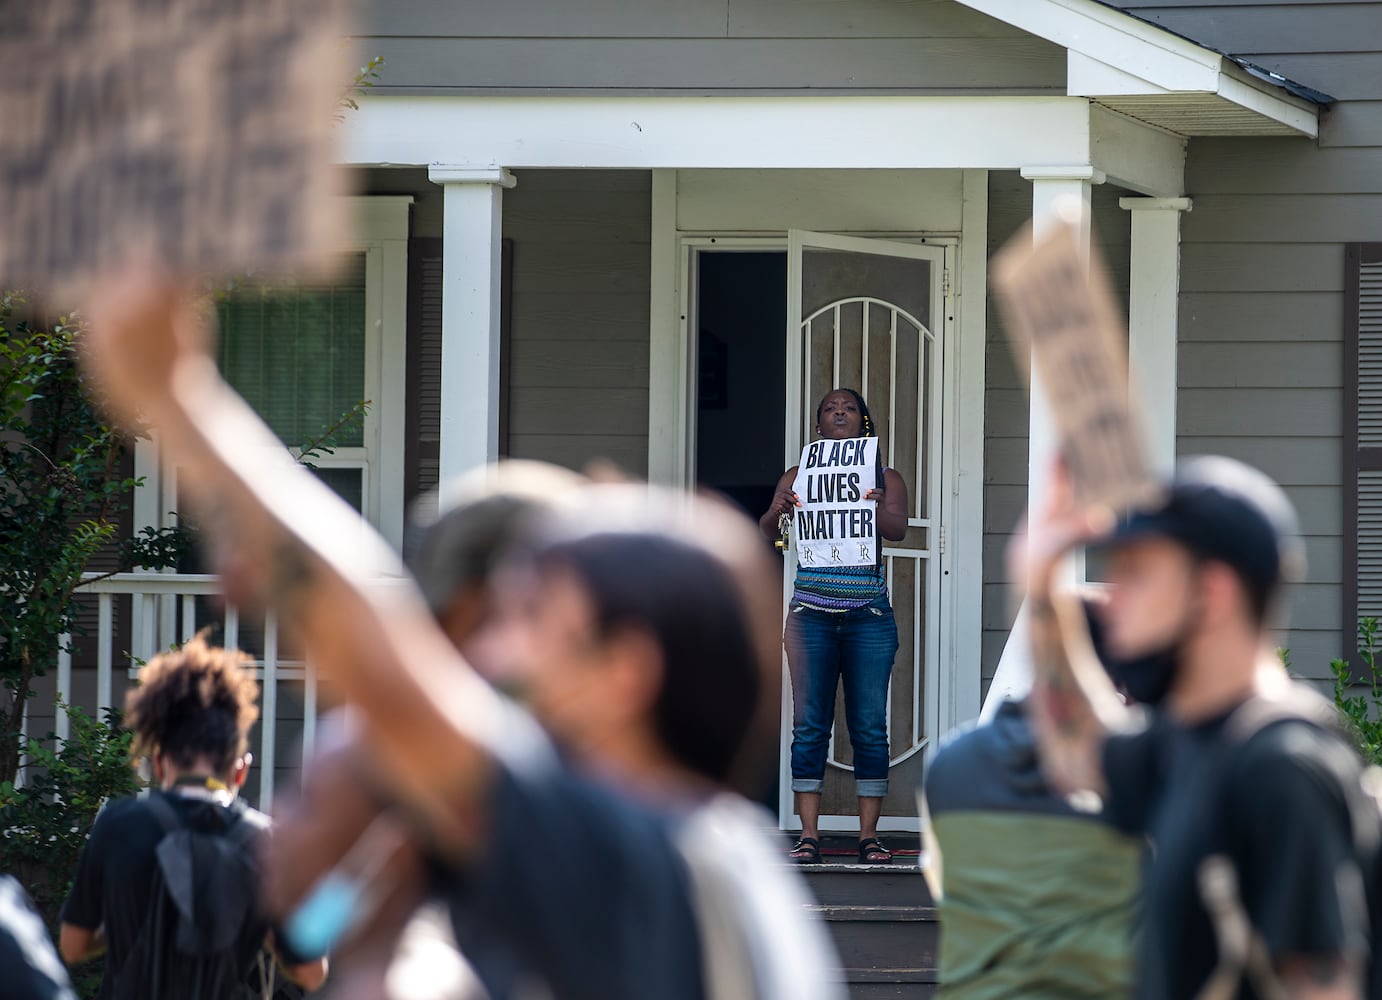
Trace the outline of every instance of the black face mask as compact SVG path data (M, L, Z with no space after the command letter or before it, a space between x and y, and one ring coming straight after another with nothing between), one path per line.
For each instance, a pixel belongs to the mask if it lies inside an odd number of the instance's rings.
M1124 691L1135 703L1157 708L1164 700L1174 684L1181 658L1182 639L1178 637L1171 644L1138 657L1122 660L1105 653L1101 659L1113 683Z
M1173 686L1182 656L1183 647L1191 628L1187 623L1167 645L1136 657L1124 659L1113 654L1106 645L1103 625L1092 602L1084 602L1087 622L1094 651L1113 683L1136 703L1155 708L1163 702Z

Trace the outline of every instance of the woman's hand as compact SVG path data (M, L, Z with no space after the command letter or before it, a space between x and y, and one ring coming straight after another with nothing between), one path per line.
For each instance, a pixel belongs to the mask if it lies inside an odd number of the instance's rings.
M875 501L881 503L884 499L887 491L885 486L880 485L869 490L864 494L863 499L867 501Z
M790 489L780 489L775 493L773 501L768 512L775 517L788 512L794 508L802 506L799 495Z

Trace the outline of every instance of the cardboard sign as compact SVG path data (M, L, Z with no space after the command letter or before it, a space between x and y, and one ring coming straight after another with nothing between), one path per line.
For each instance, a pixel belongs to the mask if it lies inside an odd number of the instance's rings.
M342 236L333 206L332 116L349 81L339 0L0 0L0 249L0 285L72 290L141 254L178 271L236 273L324 267Z
M839 440L820 440L808 444L802 453L793 487L803 506L794 509L794 527L798 562L801 567L877 565L879 537L876 515L877 501L863 499L878 484L878 438L868 437Z
M1061 439L1061 448L1078 502L1085 506L1101 505L1117 511L1154 501L1160 489L1147 463L1141 426L1131 401L1124 327L1103 269L1096 260L1086 267L1074 227L1061 223L1033 248L1030 229L1018 234L993 261L994 284L999 291L1004 322L1017 357L1025 367L1032 358L1047 393Z

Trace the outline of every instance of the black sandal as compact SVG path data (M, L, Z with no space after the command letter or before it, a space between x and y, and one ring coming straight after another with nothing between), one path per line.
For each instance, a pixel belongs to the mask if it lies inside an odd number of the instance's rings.
M789 859L798 864L817 864L821 861L819 841L815 838L801 837L796 843L788 855Z
M865 864L888 864L893 861L893 853L886 849L877 838L867 838L859 842L858 846L859 862Z

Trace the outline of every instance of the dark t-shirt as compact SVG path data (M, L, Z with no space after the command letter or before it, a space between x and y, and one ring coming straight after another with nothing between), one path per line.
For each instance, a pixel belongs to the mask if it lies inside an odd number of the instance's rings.
M133 947L150 908L158 863L155 851L166 832L146 802L139 798L111 802L98 816L80 860L74 883L62 912L61 921L91 930L104 926L108 947L106 968L99 997L111 996L116 974ZM228 808L203 799L168 793L153 793L163 795L174 806L187 829L211 833L225 831L233 814L265 831L270 819L237 800ZM237 939L236 952L247 975L270 928L257 913L252 913Z
M838 962L827 936L807 912L808 896L752 816L729 797L672 799L654 803L566 766L528 716L514 709L504 728L503 746L493 747L499 766L490 800L486 851L443 876L459 943L494 1000L539 996L570 1000L748 1000L783 997L799 1000L839 1000Z
M700 946L685 865L672 844L668 815L632 805L627 799L554 763L501 769L493 797L491 825L485 854L452 876L450 896L458 941L494 1000L518 996L540 984L557 998L697 1000L702 996Z
M65 969L54 948L47 929L19 883L10 876L0 876L0 976L0 996L12 1000L75 1000Z
M1123 831L1150 836L1155 852L1144 882L1144 923L1141 930L1136 996L1151 998L1194 998L1219 963L1216 931L1201 893L1200 876L1204 861L1215 854L1228 860L1236 873L1242 906L1275 965L1286 957L1332 957L1366 950L1368 921L1364 885L1373 860L1368 833L1375 835L1376 811L1360 792L1361 761L1339 735L1302 720L1275 721L1243 740L1230 736L1232 712L1199 725L1184 728L1158 715L1144 731L1112 737L1103 751L1110 819ZM1237 995L1248 998L1258 995L1246 981Z

